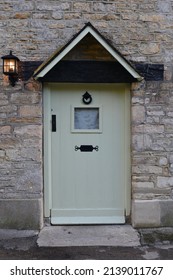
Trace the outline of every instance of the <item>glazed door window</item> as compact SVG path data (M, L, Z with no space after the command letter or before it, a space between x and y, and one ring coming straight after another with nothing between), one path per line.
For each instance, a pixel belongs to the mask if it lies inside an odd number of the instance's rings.
M79 132L97 133L101 132L101 107L89 107L91 108L85 107L73 107L72 114L73 114L72 119L72 132Z

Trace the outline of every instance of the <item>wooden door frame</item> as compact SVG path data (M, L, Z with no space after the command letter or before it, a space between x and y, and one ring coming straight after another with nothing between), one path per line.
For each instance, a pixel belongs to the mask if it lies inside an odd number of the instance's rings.
M44 83L43 88L43 108L44 130L44 137L43 141L44 145L43 150L43 160L44 166L43 170L44 178L44 217L49 218L51 214L50 211L52 207L52 197L51 166L52 162L51 155L51 125L51 89L52 83ZM131 177L130 142L131 137L130 122L130 84L123 84L125 91L125 100L124 98L125 106L125 124L124 128L125 132L124 146L125 152L125 164L124 168L125 172L125 191L124 189L125 197L124 199L125 203L124 207L125 211L125 217L129 216L131 211ZM65 88L65 83L64 86Z

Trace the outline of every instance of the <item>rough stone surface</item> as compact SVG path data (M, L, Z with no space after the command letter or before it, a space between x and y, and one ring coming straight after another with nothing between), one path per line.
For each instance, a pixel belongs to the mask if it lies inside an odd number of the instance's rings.
M111 226L108 225L104 226L60 226L44 227L41 231L38 238L37 243L39 247L56 247L77 246L125 246L134 247L140 245L138 232L129 225L119 226Z
M20 229L39 229L43 226L42 221L42 203L41 199L18 199L8 200L10 199L2 200L1 198L0 203L0 226L1 228Z
M168 200L166 201L162 201L160 202L161 212L161 225L165 227L167 227L172 226L173 228L173 202L172 200Z
M173 89L173 52L172 48L173 28L173 0L157 0L151 1L147 0L95 1L87 0L75 1L21 0L6 0L0 2L0 57L9 53L11 47L14 54L22 61L44 61L57 49L64 46L89 20L106 39L126 58L132 62L154 63L164 64L164 81L143 81L131 84L131 129L132 199L137 200L134 208L138 213L133 212L132 221L136 227L141 219L145 219L145 226L164 226L163 217L168 221L164 224L173 226L170 217L171 209L165 210L165 206L160 207L162 200L168 200L171 208L173 197ZM43 195L42 174L42 91L41 84L30 79L24 83L21 79L14 88L9 85L8 78L2 74L2 59L0 65L0 199L31 199L35 198L42 199ZM149 205L150 210L156 202L159 213L154 209L151 219L148 211L144 211L144 199Z
M165 246L167 241L168 245L173 241L173 231L172 227L164 227L160 228L151 228L139 229L140 237L141 245L149 245L154 244L159 245L162 241Z
M134 200L133 203L132 210L132 214L133 218L132 219L134 228L135 227L143 228L148 227L159 227L160 225L160 205L158 200L141 200L143 201L138 200Z

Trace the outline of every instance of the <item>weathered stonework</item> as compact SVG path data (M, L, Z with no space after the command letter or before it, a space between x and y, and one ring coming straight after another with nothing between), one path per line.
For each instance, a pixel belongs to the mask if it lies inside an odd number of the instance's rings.
M101 32L122 55L130 61L155 64L159 63L164 65L164 81L144 81L132 84L131 89L131 153L132 175L132 212L131 221L134 227L154 227L173 226L173 80L173 51L172 47L173 39L173 0L137 1L133 0L129 1L123 0L119 1L107 0L102 1L86 0L73 1L69 0L62 1L32 0L5 0L0 2L0 52L1 56L8 54L11 48L21 61L45 61L56 49L61 47L89 21ZM42 92L41 85L31 79L26 82L21 81L13 88L9 85L8 80L2 73L2 59L0 65L0 227L19 228L41 228L43 223L43 211L42 136L43 123L42 118ZM25 222L19 214L24 209L25 201L27 206L24 214ZM38 214L31 217L31 209ZM14 216L19 218L15 223ZM12 214L13 219L9 218Z
M43 195L42 190L42 125L42 97L41 88L39 84L39 91L29 90L27 84L19 83L13 89L11 86L1 85L0 90L0 108L1 113L0 128L0 203L0 227L19 228L40 228L42 225L42 210L43 206L42 199ZM2 101L6 100L6 104Z

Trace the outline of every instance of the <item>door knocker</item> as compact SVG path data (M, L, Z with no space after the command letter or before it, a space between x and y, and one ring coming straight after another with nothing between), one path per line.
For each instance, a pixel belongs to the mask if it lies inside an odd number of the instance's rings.
M82 100L84 104L89 105L92 101L92 96L86 91L84 95L83 96Z

